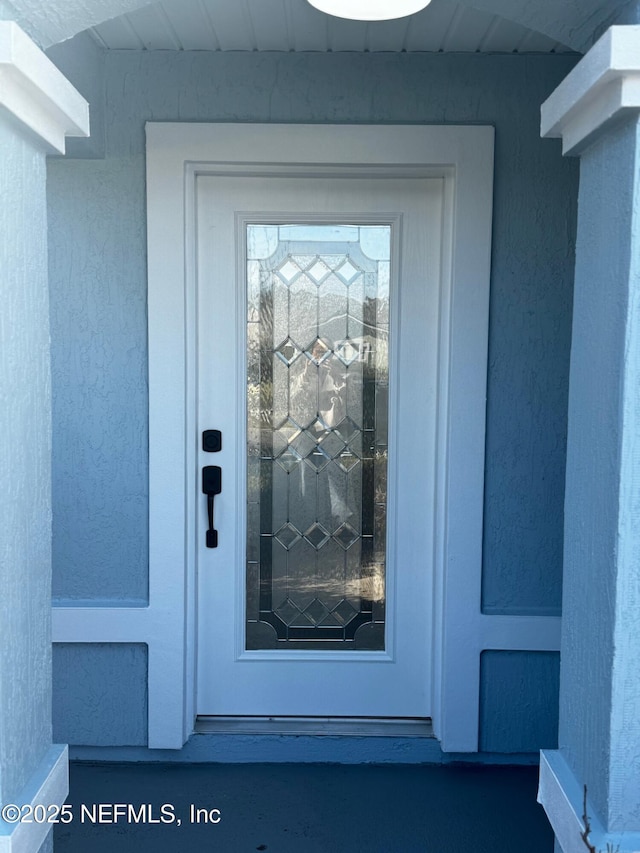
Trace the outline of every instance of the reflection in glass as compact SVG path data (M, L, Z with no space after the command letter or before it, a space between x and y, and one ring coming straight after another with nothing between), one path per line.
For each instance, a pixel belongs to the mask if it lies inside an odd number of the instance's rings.
M247 225L248 349L248 449L247 608L246 649L384 649L389 315L390 226L316 225Z

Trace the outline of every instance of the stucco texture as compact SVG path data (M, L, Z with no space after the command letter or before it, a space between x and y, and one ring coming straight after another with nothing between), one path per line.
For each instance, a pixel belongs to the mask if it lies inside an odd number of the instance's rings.
M542 748L555 748L557 744L558 717L559 654L554 652L501 651L489 650L481 654L480 737L480 750L486 752L532 753Z
M494 613L558 613L560 608L563 488L577 164L561 159L558 143L538 140L538 106L573 65L572 57L546 56L212 54L116 52L106 55L106 159L102 161L55 160L49 165L49 189L54 397L54 596L72 600L145 598L147 587L146 443L147 439L144 124L146 120L222 121L487 123L496 125L496 168L489 366L483 601L484 610Z
M52 360L55 364L54 392L53 485L54 524L53 549L55 568L53 596L83 600L127 598L142 601L147 597L147 451L146 324L144 176L120 161L74 162L74 181L55 181L50 167L49 201L55 205L50 234Z
M147 744L147 646L140 644L117 644L96 643L92 644L53 644L53 733L56 741L103 746L138 746Z
M0 803L15 802L27 780L33 774L51 743L51 664L50 641L51 504L50 483L51 431L48 304L46 258L45 160L43 152L23 135L23 131L0 115L0 150L3 156L0 171L0 275L0 467L3 482L0 494L0 580L2 584L0 607Z
M637 676L640 657L640 465L640 390L637 379L640 368L640 270L637 241L640 204L638 151L640 134L637 122L628 121L591 148L581 158L579 233L576 263L576 290L570 400L570 449L567 460L564 596L572 602L563 624L560 744L577 778L587 785L591 803L609 830L640 829L640 683Z
M139 601L147 597L147 394L144 133L145 121L231 121L490 124L496 127L495 199L491 289L483 568L483 607L486 612L555 614L560 612L566 417L578 163L561 158L559 143L539 140L539 107L577 60L570 56L419 55L383 54L218 54L166 52L111 52L97 55L91 73L104 74L104 159L56 159L49 162L50 271L54 408L54 596L69 603ZM96 141L87 148L87 157L96 157ZM510 680L515 691L522 680L519 674ZM76 158L83 154L81 142L73 148ZM53 58L65 68L60 50ZM93 110L102 108L101 92Z

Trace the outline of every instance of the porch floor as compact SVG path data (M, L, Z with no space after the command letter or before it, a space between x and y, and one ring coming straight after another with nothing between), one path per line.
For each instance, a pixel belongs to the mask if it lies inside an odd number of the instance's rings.
M541 806L536 803L537 767L438 765L214 764L107 764L71 763L69 800L74 816L71 823L54 827L55 853L201 853L251 853L256 850L274 853L449 853L553 853L553 836ZM103 822L94 824L92 804L112 804L147 805L147 823L126 822L126 816L114 821L113 807L103 808ZM200 822L191 821L190 804L201 810L220 810L220 823L207 823L200 811ZM169 825L148 822L160 820L162 804L172 804L177 821Z

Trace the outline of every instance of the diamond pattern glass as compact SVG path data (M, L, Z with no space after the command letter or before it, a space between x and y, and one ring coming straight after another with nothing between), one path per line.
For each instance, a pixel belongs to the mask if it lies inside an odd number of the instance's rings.
M287 448L276 460L278 464L288 472L291 472L301 460L300 456L296 451L291 448Z
M353 545L359 537L357 532L347 523L345 523L334 533L333 538L346 550Z
M299 615L301 611L288 598L273 612L287 625L292 624Z
M301 224L247 225L248 346L247 405L247 473L247 649L355 650L357 632L362 626L373 640L366 648L384 650L388 391L390 226Z
M348 473L359 461L358 457L348 448L345 448L339 455L336 460L341 469Z
M339 605L332 610L332 615L338 619L342 625L346 625L356 616L358 611L356 609L351 603L346 600L342 600Z
M317 418L308 426L308 431L314 438L319 443L326 435L330 433L330 427L323 421L319 418Z
M304 615L311 619L314 624L320 623L329 613L328 608L317 598L303 611Z
M290 338L288 338L276 348L275 353L286 365L291 365L300 354L300 350Z
M326 453L320 447L315 447L308 455L306 458L307 463L315 469L315 470L320 471L330 462L330 460Z
M335 429L336 434L340 436L345 443L351 440L359 431L357 424L349 417L347 417L338 424Z
M348 258L336 271L338 275L345 283L350 284L356 277L360 271Z
M330 534L322 525L315 523L304 534L306 540L312 544L314 548L319 549L328 541Z
M356 360L360 354L360 349L351 340L345 340L338 344L335 349L335 353L345 366L351 365Z
M289 444L301 433L301 427L294 421L289 418L284 421L276 428L279 433L284 439L287 444Z
M277 271L277 273L286 284L291 284L301 272L299 266L292 262L291 259L288 259Z
M331 431L321 438L320 441L321 447L323 451L333 458L343 451L345 446L343 441L335 432Z
M302 456L306 456L314 450L316 446L316 444L312 437L306 432L302 432L291 441L291 447Z
M314 261L311 267L307 270L307 274L313 279L315 283L319 285L331 272L330 267L319 258Z
M294 526L289 523L285 524L276 532L275 537L285 549L289 550L295 542L297 542L301 537L300 533Z
M317 337L316 340L311 343L305 352L305 355L313 362L318 365L327 359L331 354L331 349L324 341Z

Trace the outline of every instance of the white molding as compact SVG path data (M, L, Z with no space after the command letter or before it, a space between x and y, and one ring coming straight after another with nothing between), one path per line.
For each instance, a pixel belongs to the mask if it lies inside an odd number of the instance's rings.
M89 105L58 69L14 21L0 21L0 105L56 152L65 153L65 136L89 136Z
M461 632L458 649L457 679L450 680L459 687L460 699L456 706L451 687L448 696L448 731L450 751L460 752L477 750L478 728L478 700L480 687L479 664L481 653L486 650L515 651L559 651L560 645L561 617L485 615L478 613L467 620L465 632ZM164 615L148 607L80 607L54 606L52 620L53 643L145 643L149 648L149 658L162 667L162 642L166 635ZM151 679L149 687L154 696L162 696L157 680ZM163 739L159 743L164 743L165 732L160 731L157 736ZM471 745L471 750L461 747Z
M467 628L480 612L480 592L489 285L493 180L493 129L489 127L429 126L263 125L147 124L148 243L149 247L150 507L150 607L160 598L167 603L164 635L172 652L160 670L173 691L158 705L150 698L150 721L159 716L168 740L189 733L193 691L195 566L185 533L192 524L186 512L184 462L190 459L191 433L187 436L189 400L183 388L192 355L185 337L185 318L192 309L185 288L185 271L191 263L186 247L189 207L185 211L187 164L202 164L202 169L239 170L251 175L286 168L298 174L306 170L362 174L381 170L420 173L433 168L445 175L455 174L451 202L456 240L451 253L453 296L448 322L451 344L449 380L453 391L441 425L447 475L437 488L442 496L442 540L438 548L443 577L436 588L435 639L435 714L444 750L476 751L479 696L473 685L465 687L457 664L468 653ZM158 677L150 661L149 690ZM178 709L176 685L186 684ZM461 716L468 718L462 734L456 726ZM478 652L469 668L479 671Z
M446 474L436 486L440 511L434 622L434 728L445 752L474 752L478 746L480 654L485 649L526 650L558 650L560 629L558 617L483 615L480 610L484 452L493 158L493 128L483 127L431 126L323 126L280 125L147 124L147 185L149 265L150 508L150 594L148 607L54 607L54 642L143 642L149 644L149 746L178 749L193 731L195 683L195 558L191 532L195 496L185 496L185 464L194 476L192 382L184 385L193 368L193 341L187 340L186 325L194 310L187 286L193 271L188 239L193 204L188 203L195 174L202 168L207 172L256 174L309 173L423 175L443 174L449 181L449 207L454 224L455 242L450 251L452 298L443 316L443 337L451 341L449 356L449 403L441 413L439 448Z
M186 654L183 641L176 641L175 624L181 625L181 611L172 608L170 597L155 595L148 607L81 607L53 606L52 611L52 643L142 643L148 646L148 696L149 708L148 731L148 747L153 748L180 749L193 729L194 713L183 707L183 693L175 688L174 678L182 674L182 660ZM180 607L179 598L176 603Z
M550 651L559 651L561 635L561 618L556 616L520 615L479 615L477 633L480 651L487 650Z
M63 806L69 791L68 772L68 747L64 745L52 745L34 774L30 778L19 795L11 803L19 807L28 805ZM7 824L0 818L0 853L37 853L49 832L54 826L50 823L40 823L36 821ZM5 801L1 805L8 805Z
M154 595L149 607L81 607L53 606L52 611L52 643L142 643L148 646L148 744L149 748L180 749L193 730L194 713L185 706L182 690L176 690L176 684L182 684L184 674L182 669L186 655L184 622L182 612L185 603L177 596L176 607L172 606L171 595ZM172 680L180 676L181 681Z
M584 829L583 815L584 807L584 789L578 781L560 751L545 751L541 751L538 802L543 806L563 853L585 853L586 847L581 835ZM591 831L589 835L589 841L598 851L617 850L621 853L640 853L640 833L607 833L595 813L587 797L587 810Z
M478 750L479 734L480 660L483 651L560 651L561 618L552 616L482 615L470 594L465 594L465 600L449 604L446 615L449 619L447 647L450 672L442 676L442 684L446 686L441 713L441 721L434 717L434 730L442 742L443 750L449 752L474 752ZM458 583L464 584L461 576Z
M594 142L616 122L625 116L640 111L640 25L627 26L611 26L545 102L541 109L541 136L546 137L562 137L564 154L578 155Z
M156 615L149 607L67 607L53 606L52 611L52 643L152 643L162 630Z

